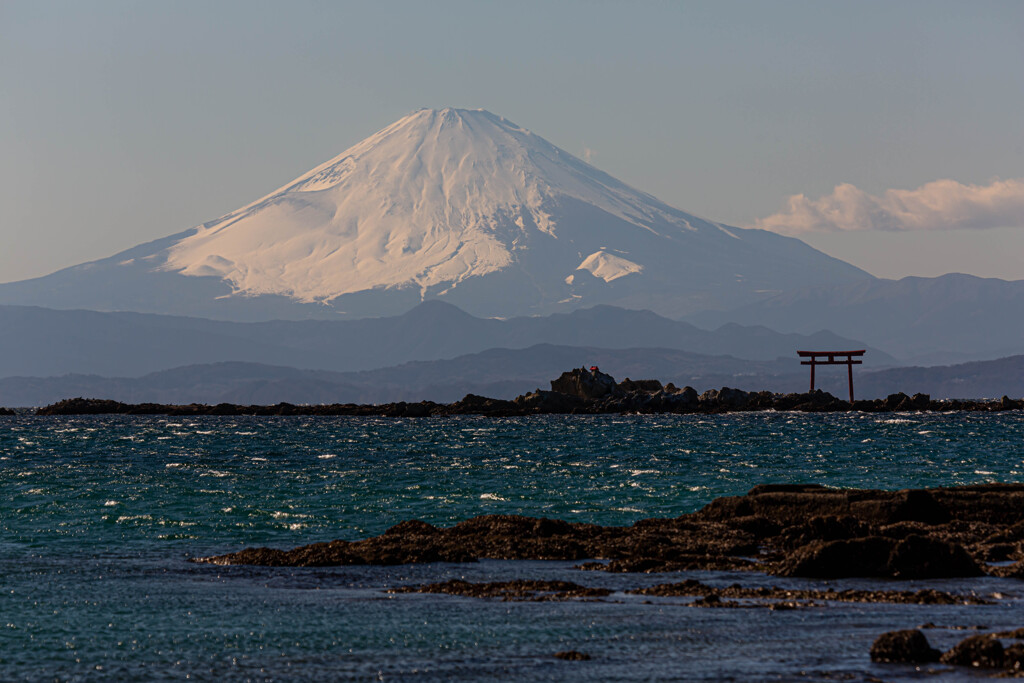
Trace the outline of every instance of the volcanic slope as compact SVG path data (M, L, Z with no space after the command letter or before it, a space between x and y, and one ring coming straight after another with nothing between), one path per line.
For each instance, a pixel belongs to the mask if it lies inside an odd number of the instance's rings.
M0 285L0 303L193 315L234 320L384 315L404 312L423 300L441 299L481 316L537 315L602 304L649 309L668 316L741 305L777 292L800 287L871 280L871 275L795 240L763 231L734 228L690 215L636 190L505 119L483 110L425 109L409 115L258 201L203 225L96 262L80 265L38 279Z

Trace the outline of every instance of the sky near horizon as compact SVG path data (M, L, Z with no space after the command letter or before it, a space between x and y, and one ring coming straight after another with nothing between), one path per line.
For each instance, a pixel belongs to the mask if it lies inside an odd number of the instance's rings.
M863 2L395 2L66 2L0 0L0 283L34 277L188 229L251 202L421 106L483 108L508 118L629 184L689 212L736 226L761 227L797 237L884 278L961 272L1024 280L1024 2L947 1Z

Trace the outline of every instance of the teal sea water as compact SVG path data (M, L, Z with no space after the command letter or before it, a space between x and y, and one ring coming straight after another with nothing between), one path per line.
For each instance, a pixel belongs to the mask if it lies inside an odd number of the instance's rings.
M386 587L447 579L563 578L588 585L627 588L694 577L709 582L782 585L787 581L752 573L693 573L631 576L575 571L569 562L512 562L314 569L219 567L189 563L189 557L228 552L252 545L287 547L338 538L357 540L413 517L443 526L484 513L516 513L614 525L693 511L719 496L740 494L764 482L804 482L892 489L995 481L1024 482L1024 417L1020 414L825 414L756 413L715 416L641 416L406 419L322 418L0 417L0 680L175 679L267 680L342 679L439 680L727 679L812 680L839 672L853 680L915 678L914 669L870 664L869 643L881 632L925 623L1024 626L1024 585L1008 580L929 582L944 589L1000 592L1003 597L992 606L831 605L789 612L695 609L670 600L651 603L616 592L608 602L511 603L444 596L387 594ZM561 662L550 655L566 648L590 653L590 662ZM795 585L847 587L886 584L878 581L791 582ZM957 641L963 632L930 633L939 647Z

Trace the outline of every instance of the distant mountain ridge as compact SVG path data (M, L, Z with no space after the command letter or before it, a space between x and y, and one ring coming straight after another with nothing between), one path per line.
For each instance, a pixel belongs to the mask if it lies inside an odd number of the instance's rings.
M493 349L448 360L412 362L371 371L340 373L236 362L188 366L155 373L137 378L110 378L80 375L46 378L15 377L0 379L0 405L41 405L74 395L100 397L129 402L228 402L258 404L282 402L305 403L416 401L422 400L451 401L470 393L506 398L547 386L566 369L592 364L615 372L618 379L654 376L716 382L723 377L733 378L736 373L767 376L791 368L796 361L747 361L721 356L708 356L667 349L604 349L543 344L524 349Z
M760 230L735 228L685 213L625 184L514 123L484 110L427 109L412 113L259 200L195 228L41 278L0 285L0 303L66 309L147 312L246 321L397 315L424 300L441 299L479 316L543 315L601 304L651 310L673 317L703 309L733 307L797 287L870 281L873 276L795 239Z
M408 361L452 358L493 348L525 348L541 343L569 346L612 348L660 347L710 355L727 355L754 360L773 360L779 357L795 357L795 349L810 347L833 348L861 347L861 342L822 332L811 335L780 334L763 327L726 326L715 332L646 312L603 306L544 317L524 317L505 320L476 318L445 302L431 300L400 316L343 321L278 321L262 323L238 323L148 314L57 311L41 308L0 306L0 376L51 376L72 373L112 376L134 376L186 365L238 361L330 371L358 371L396 365ZM871 349L866 359L873 365L890 365L896 362L881 350Z
M802 392L808 389L807 371L794 359L755 361L650 348L616 350L543 344L525 349L494 349L449 360L415 362L372 371L340 373L236 362L186 366L134 378L116 378L82 375L43 378L15 377L0 379L0 406L39 406L74 397L113 399L124 402L272 404L282 402L318 404L331 403L376 403L429 400L450 403L470 393L497 398L510 398L543 387L567 369L594 364L618 379L657 379L703 390L727 386L749 391ZM880 398L897 392L930 394L934 398L998 398L1004 395L1024 397L1024 355L997 360L934 368L896 368L856 373L855 384L857 398ZM821 368L817 387L846 398L846 371Z
M953 273L934 278L907 277L900 280L875 280L843 286L806 288L785 293L729 311L710 311L686 317L688 321L713 329L727 322L749 325L767 325L777 330L800 332L827 329L843 336L850 336L884 349L900 359L930 365L999 358L1024 353L1024 280L1010 281Z

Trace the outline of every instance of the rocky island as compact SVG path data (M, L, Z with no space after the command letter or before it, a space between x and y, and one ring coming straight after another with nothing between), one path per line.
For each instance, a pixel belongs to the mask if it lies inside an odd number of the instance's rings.
M838 411L883 412L910 411L999 411L1024 409L1024 399L1015 400L1005 396L995 401L956 400L933 401L927 394L893 394L884 399L845 401L820 390L804 393L778 394L766 391L751 392L725 387L699 393L690 386L681 388L655 380L624 380L620 382L596 368L567 371L551 382L551 390L538 389L510 400L496 399L470 394L457 402L446 404L424 401L414 403L297 405L286 403L263 406L227 404L209 405L200 404L174 405L149 403L128 404L110 400L77 398L65 400L36 410L35 415L84 415L88 414L171 415L178 416L223 415L282 416L295 415L417 417L475 415L502 417L547 414L649 414L668 413L677 414L767 411L833 412Z

